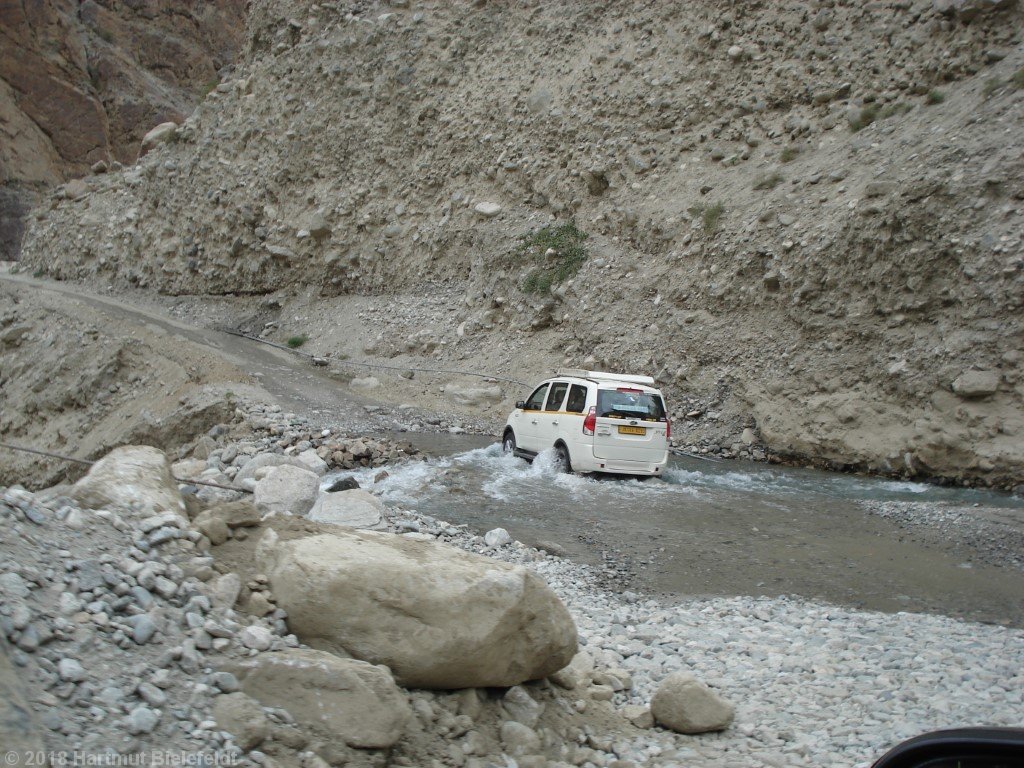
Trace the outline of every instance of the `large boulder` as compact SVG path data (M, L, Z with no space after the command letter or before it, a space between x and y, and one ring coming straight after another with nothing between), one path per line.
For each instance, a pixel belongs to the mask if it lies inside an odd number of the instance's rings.
M692 734L722 730L732 723L734 716L734 706L688 672L675 672L663 680L651 700L651 713L657 723L679 733Z
M266 706L286 709L302 727L324 740L340 738L349 746L360 748L384 748L393 746L403 735L412 712L406 694L397 687L390 673L384 668L353 659L344 659L325 652L308 649L290 649L282 652L259 655L231 667L246 693Z
M309 512L316 500L319 492L319 477L307 469L286 465L271 468L264 478L256 483L253 500L257 509L264 514L283 514L301 516Z
M508 687L552 674L570 662L577 651L577 630L568 611L548 585L534 572L434 542L416 541L395 535L338 528L337 532L284 541L268 529L257 546L257 564L268 576L279 607L287 611L289 628L309 645L388 666L402 685L436 689L456 689L474 687Z
M142 518L170 512L179 517L184 526L188 523L185 502L171 473L169 462L163 452L150 446L124 446L113 450L93 465L87 474L73 485L68 495L84 507L95 509L108 509Z
M307 517L316 522L359 528L375 528L381 526L383 522L384 505L379 498L364 490L355 489L329 493L321 493Z
M146 133L141 142L141 154L144 155L158 146L162 144L170 142L176 135L178 126L174 121L167 121L156 126Z

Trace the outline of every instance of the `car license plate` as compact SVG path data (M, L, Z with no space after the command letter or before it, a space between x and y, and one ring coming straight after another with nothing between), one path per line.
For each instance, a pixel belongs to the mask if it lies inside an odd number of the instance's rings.
M642 427L628 426L619 426L617 431L621 434L640 435L646 435L646 428Z

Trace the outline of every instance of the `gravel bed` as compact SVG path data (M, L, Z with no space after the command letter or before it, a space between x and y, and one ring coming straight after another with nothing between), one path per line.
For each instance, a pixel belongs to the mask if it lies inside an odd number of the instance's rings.
M482 537L466 533L451 538L452 526L415 513L401 512L400 516L427 532L444 530L449 543L532 568L542 575L568 605L578 625L581 641L603 668L629 670L633 687L615 694L615 704L647 704L658 683L674 670L690 670L737 706L735 725L722 733L688 736L659 731L659 737L610 746L621 758L656 767L690 764L732 767L815 765L866 767L896 743L929 730L975 725L1019 726L1024 718L1024 631L925 614L862 612L791 597L774 599L742 597L686 600L673 603L611 593L598 587L600 574L590 567L547 555L517 542L489 548Z
M965 549L974 560L996 566L1013 568L1024 571L1024 509L1004 509L968 507L945 503L922 502L864 501L864 508L873 514L895 521L916 535L948 547Z

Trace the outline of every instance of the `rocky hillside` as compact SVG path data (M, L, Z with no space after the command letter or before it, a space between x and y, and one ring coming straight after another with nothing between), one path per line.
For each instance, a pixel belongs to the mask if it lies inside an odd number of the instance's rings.
M318 3L259 0L252 4L244 59L162 146L122 173L93 177L72 195L59 191L39 213L26 242L25 261L52 276L176 294L273 295L289 318L298 304L323 327L309 345L320 354L416 355L529 377L563 363L648 370L662 378L675 404L679 445L731 453L774 454L892 473L1012 487L1024 480L1022 388L1022 256L1024 69L1024 13L1015 2L971 0L852 2L538 4ZM381 296L375 322L332 327L332 313L355 296Z
M140 137L159 122L183 119L234 55L244 38L245 0L217 0L213 2L166 0L43 0L33 3L0 3L0 230L0 259L16 258L25 216L45 188L115 162L132 163L137 159Z

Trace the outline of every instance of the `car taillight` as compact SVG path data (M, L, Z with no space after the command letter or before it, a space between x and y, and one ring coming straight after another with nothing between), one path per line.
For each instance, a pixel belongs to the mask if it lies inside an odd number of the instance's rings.
M588 435L594 435L596 424L596 407L591 407L583 423L583 434Z
M671 440L671 420L666 417L666 440Z

